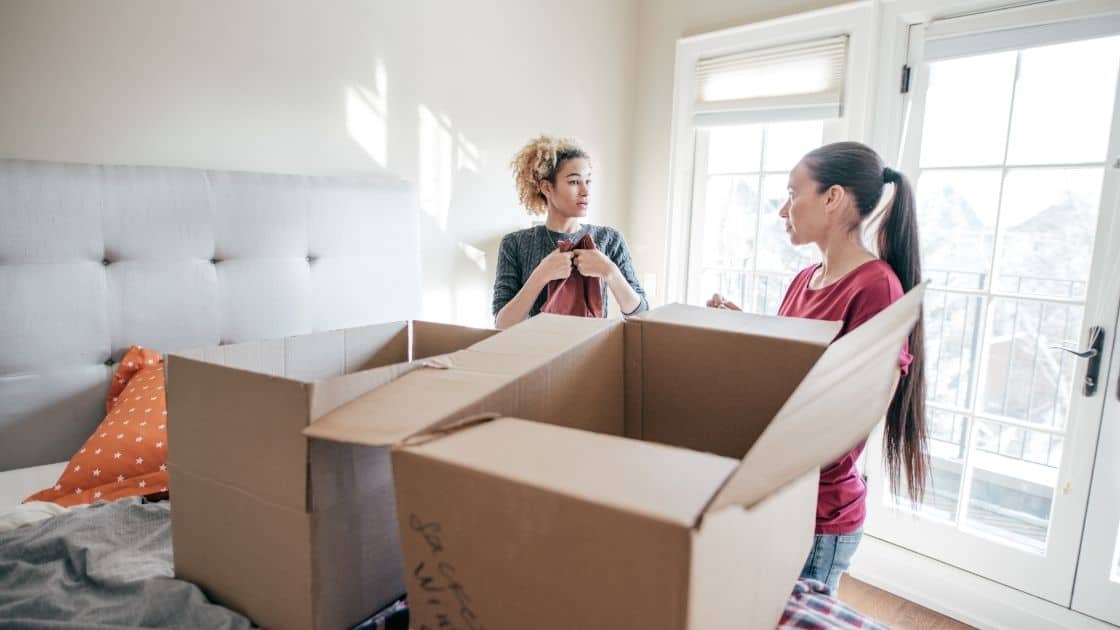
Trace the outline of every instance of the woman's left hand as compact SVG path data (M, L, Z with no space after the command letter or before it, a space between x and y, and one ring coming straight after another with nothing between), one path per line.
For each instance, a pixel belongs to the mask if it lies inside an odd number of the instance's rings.
M608 278L614 274L619 272L618 268L613 261L599 250L583 249L573 250L575 267L583 276L598 278Z

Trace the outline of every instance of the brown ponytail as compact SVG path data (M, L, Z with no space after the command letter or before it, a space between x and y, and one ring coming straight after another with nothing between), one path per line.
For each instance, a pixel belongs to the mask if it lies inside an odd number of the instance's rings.
M871 148L857 142L841 142L823 146L807 154L802 161L819 183L821 193L834 185L842 186L854 196L861 220L866 219L879 204L886 184L894 184L893 200L880 225L877 237L879 257L888 263L899 279L905 292L922 282L915 198L911 185L903 174L883 165L882 160ZM904 469L909 498L916 504L922 502L930 469L925 408L924 347L924 321L920 317L909 337L909 351L913 357L908 373L902 376L888 409L883 448L892 493L898 495L901 490Z

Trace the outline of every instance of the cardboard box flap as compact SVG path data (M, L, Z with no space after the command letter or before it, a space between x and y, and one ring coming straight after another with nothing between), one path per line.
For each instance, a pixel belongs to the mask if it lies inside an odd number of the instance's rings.
M475 409L480 406L496 404L490 397L506 390L520 378L544 368L566 355L571 355L600 339L602 334L618 327L622 323L571 317L543 316L532 319L484 340L467 349L444 356L446 369L428 367L412 372L329 413L311 424L302 433L308 437L373 446L389 446L438 423L474 411L502 411L496 408ZM515 387L508 391L508 405L522 404L525 399L541 398L538 394Z
M924 285L920 285L870 320L832 344L824 353L752 446L739 465L707 507L706 512L717 511L730 506L750 507L776 490L807 472L833 461L864 439L885 414L899 373L897 357L921 313Z
M496 354L537 355L555 355L584 340L593 337L602 332L621 325L621 322L598 318L571 317L546 314L542 314L520 323L498 334L474 344L470 349Z
M529 486L690 528L709 495L737 465L737 460L695 451L513 418L502 418L458 429L430 440L424 439L404 447L408 452L484 474L517 481Z
M307 437L372 446L391 446L451 416L511 382L511 376L465 370L424 368L409 373L387 385L374 390L335 410L309 425L301 432ZM431 395L438 390L439 396Z
M707 308L675 303L649 311L636 318L639 322L657 322L772 338L785 339L801 343L825 347L837 336L843 323L799 318L764 316L722 309Z
M415 320L412 324L411 350L410 355L412 360L422 359L450 353L467 347L494 335L500 331L489 329L483 329Z
M703 327L661 319L626 323L627 327L640 329L638 334L627 337L626 360L637 357L639 365L631 366L627 377L629 416L628 429L630 436L741 459L827 348L827 342L840 330L839 322L795 320L782 331L785 336L806 333L813 342L767 334L751 334L761 328L776 330L777 317L752 317L741 313L703 309L678 309L678 313L688 314L693 321L705 321Z

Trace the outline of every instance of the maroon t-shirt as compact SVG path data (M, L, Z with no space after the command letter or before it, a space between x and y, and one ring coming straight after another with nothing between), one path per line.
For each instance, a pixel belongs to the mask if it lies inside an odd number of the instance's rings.
M819 289L809 289L809 283L820 264L813 265L801 271L793 280L780 306L779 315L803 318L844 322L839 337L860 325L903 296L902 286L890 266L882 260L873 260L859 266L834 283ZM837 461L822 467L818 494L816 534L849 534L862 527L865 516L866 485L860 474L856 463L866 443L862 442ZM899 367L905 375L913 358L905 346L900 354Z

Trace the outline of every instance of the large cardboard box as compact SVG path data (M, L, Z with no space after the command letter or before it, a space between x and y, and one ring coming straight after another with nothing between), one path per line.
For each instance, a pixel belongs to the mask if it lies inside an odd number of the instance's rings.
M235 344L170 355L167 361L169 465L173 495L172 534L176 576L197 583L212 599L249 616L255 623L272 628L343 628L359 622L404 593L388 451L321 442L312 445L300 432L328 412L419 367L419 361L465 348L498 332L415 321L391 323L252 343Z
M774 628L812 542L818 469L864 439L885 413L896 380L898 354L921 309L920 288L834 344L839 323L753 316L675 305L589 333L588 324L565 318L539 317L450 356L450 369L416 371L335 411L304 431L307 435L348 444L395 445L391 454L413 628ZM424 390L442 394L413 407L406 402ZM575 350L555 354L566 342Z

